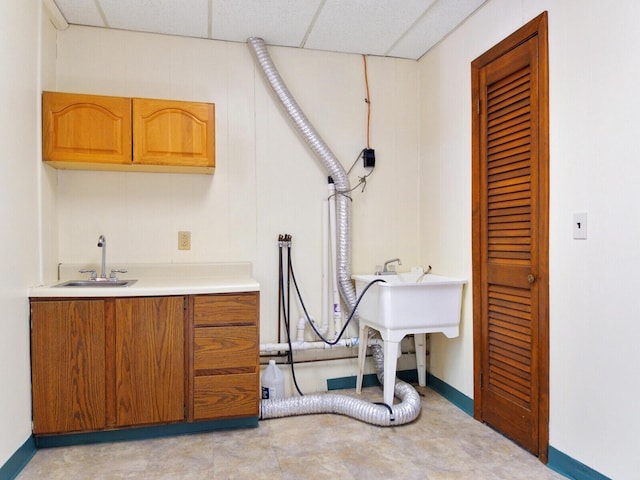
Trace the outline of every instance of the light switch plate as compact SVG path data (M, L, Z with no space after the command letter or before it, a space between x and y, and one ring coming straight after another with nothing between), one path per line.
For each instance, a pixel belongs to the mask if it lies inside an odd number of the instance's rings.
M574 213L573 218L573 239L587 239L587 212L581 213Z

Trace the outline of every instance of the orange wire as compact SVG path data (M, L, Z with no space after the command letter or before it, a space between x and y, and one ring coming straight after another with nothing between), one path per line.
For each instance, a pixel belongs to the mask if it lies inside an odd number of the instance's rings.
M362 55L364 66L364 72L366 88L366 97L365 101L367 104L368 109L367 110L367 148L370 148L370 127L371 107L369 87L368 81L367 64L366 57L364 54Z

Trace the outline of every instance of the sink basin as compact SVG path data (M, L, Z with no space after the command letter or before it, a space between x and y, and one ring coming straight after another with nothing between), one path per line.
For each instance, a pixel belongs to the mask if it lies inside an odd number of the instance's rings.
M56 285L55 287L119 287L126 287L133 284L138 280L117 280L113 281L109 280L69 280Z
M412 272L390 275L353 275L358 297L369 283L375 280L385 280L371 286L363 297L358 307L359 316L369 325L387 335L401 337L408 333L430 333L441 332L450 338L458 336L461 312L462 290L466 281L428 273L420 279L420 273Z

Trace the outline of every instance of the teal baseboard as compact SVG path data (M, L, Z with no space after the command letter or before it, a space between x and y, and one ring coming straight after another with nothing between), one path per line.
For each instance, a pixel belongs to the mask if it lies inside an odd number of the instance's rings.
M245 418L183 423L116 430L73 434L42 436L35 437L36 448L49 448L65 446L133 440L156 438L220 430L225 430L239 428L249 428L258 426L258 417L249 417Z
M428 373L427 376L427 385L431 388L470 416L473 416L474 410L473 400L461 392L440 379Z
M0 480L12 480L18 475L36 453L37 449L34 438L30 436L25 442L9 459L0 469Z
M356 387L356 381L357 377L353 376L346 377L340 377L332 379L327 379L327 387L328 391L346 389L351 389ZM397 372L397 377L408 383L417 383L418 379L416 370L405 370ZM365 387L379 386L380 384L376 374L364 374L363 379L362 386Z
M572 458L553 447L549 446L548 453L548 461L547 466L553 470L573 480L611 480L610 477L603 475L584 464Z

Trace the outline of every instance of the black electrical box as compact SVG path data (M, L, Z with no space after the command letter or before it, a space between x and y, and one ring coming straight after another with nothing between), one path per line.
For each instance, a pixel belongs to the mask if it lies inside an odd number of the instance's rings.
M375 151L376 150L367 148L363 150L363 153L364 167L372 168L375 167Z

